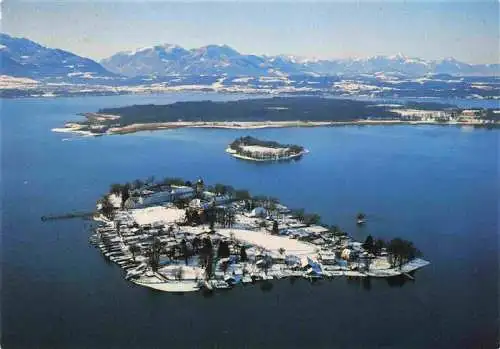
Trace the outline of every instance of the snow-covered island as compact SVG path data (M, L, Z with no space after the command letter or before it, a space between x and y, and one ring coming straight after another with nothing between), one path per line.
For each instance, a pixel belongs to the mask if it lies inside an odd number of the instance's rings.
M118 264L124 271L125 278L138 285L169 292L185 292L203 290L210 292L216 289L227 289L241 284L245 285L289 277L302 277L310 280L345 276L356 277L414 277L408 274L430 263L419 258L420 253L411 242L397 238L388 242L368 236L365 242L356 242L338 227L322 225L317 214L305 214L303 210L290 210L276 199L268 197L253 197L245 190L237 190L225 185L206 186L201 179L193 183L175 178L167 178L160 182L150 182L135 181L131 184L112 185L109 193L98 201L95 219L99 224L90 238L91 242L102 251L105 257Z
M237 158L252 161L280 161L298 159L309 151L298 145L288 144L280 144L279 142L262 140L249 136L239 138L234 141L227 147L226 152Z

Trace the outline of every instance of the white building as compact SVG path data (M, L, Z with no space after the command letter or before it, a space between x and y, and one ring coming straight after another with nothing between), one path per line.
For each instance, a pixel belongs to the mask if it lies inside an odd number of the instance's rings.
M267 216L267 211L265 208L261 207L255 207L251 212L249 216L252 217L263 217Z
M186 199L191 198L195 195L195 191L192 187L186 186L172 186L171 193L171 200L178 199Z
M130 209L137 208L142 208L155 205L159 205L165 203L174 201L176 199L188 199L194 197L194 189L190 187L186 186L172 186L170 190L166 190L162 191L154 192L147 190L148 191L143 190L139 196L133 196L128 199L125 204L125 207Z

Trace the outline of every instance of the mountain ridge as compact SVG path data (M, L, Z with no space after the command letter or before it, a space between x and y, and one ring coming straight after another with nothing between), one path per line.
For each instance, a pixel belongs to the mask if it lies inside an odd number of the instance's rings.
M378 55L365 58L322 59L301 57L294 55L266 55L242 54L228 45L208 45L197 48L186 49L176 44L165 44L129 51L121 52L99 61L105 68L113 72L131 77L150 74L159 76L174 75L191 75L202 74L209 75L224 74L232 76L245 75L272 75L276 72L292 75L308 73L331 75L354 74L397 73L413 76L422 76L428 74L446 74L462 76L480 75L489 76L500 75L500 64L471 64L459 61L451 57L447 57L440 60L427 60L416 57L412 57L399 53L395 55L387 56ZM164 46L176 48L179 55L175 57L160 49ZM122 59L116 59L121 55Z
M311 76L339 76L362 75L412 76L416 77L439 74L446 74L456 76L500 76L500 64L468 64L449 57L441 60L425 60L420 58L406 56L400 53L392 56L374 56L366 58L328 59L314 59L291 55L266 55L244 54L227 45L208 45L197 48L187 49L175 44L163 44L119 52L98 62L60 49L46 47L26 38L17 38L0 32L0 74L9 76L28 78L37 80L86 84L108 83L121 84L135 77L216 76L233 76L274 77L306 75Z
M0 60L1 62L0 71L3 75L7 75L15 77L24 77L36 79L73 81L77 82L81 80L98 79L108 79L116 77L118 75L109 71L97 62L89 58L79 56L71 52L55 48L49 48L26 38L17 38L0 32Z

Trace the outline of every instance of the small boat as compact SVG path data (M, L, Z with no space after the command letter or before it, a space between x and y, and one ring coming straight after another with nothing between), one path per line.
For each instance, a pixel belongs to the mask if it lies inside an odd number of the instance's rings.
M366 215L362 213L359 213L357 216L357 223L358 225L362 225L366 223Z
M212 280L212 287L216 288L217 289L229 289L230 287L230 285L226 282L222 280Z
M231 276L225 276L224 279L224 281L230 285L234 285L235 283L235 279Z
M261 273L260 275L261 279L265 281L266 280L272 280L273 278L274 277L265 273Z
M128 262L129 264L128 259L124 259L126 260L121 260L115 261L118 265L123 266L128 264Z
M278 271L278 272L271 273L273 274L271 276L275 278L276 279L281 279L285 277L286 276L282 273Z
M125 278L128 279L134 278L138 277L144 273L148 265L142 264L133 269L130 269L127 273Z
M128 263L121 266L125 271L127 271L130 269L133 269L137 267L138 265L139 264L132 263Z
M213 290L213 286L212 283L206 280L201 280L198 282L198 286L203 288L208 291L212 291Z
M242 277L242 283L245 284L253 283L252 277L248 276L250 275L246 275Z
M261 275L257 273L252 273L251 276L251 278L253 282L257 281L262 280Z

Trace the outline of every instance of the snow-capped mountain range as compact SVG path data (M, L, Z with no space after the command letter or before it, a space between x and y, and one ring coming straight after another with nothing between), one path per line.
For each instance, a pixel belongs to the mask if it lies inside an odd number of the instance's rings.
M427 74L447 74L459 76L500 76L500 64L482 64L474 65L461 62L451 58L438 61L431 61L418 58L411 58L400 54L393 56L378 56L361 59L338 59L328 60L308 59L284 55L273 56L242 54L227 45L212 45L191 49L186 49L177 45L168 44L146 47L132 51L117 53L99 62L79 56L67 51L45 47L25 38L17 38L4 34L0 34L0 74L17 77L23 77L39 80L48 80L95 83L107 80L124 81L131 77L146 76L160 77L169 76L280 76L307 75L314 76L376 74L389 74L407 76L423 76Z
M336 59L328 60L308 59L285 55L273 56L264 56L242 54L227 45L210 45L189 50L176 45L165 44L151 47L142 48L134 51L120 52L99 62L107 69L115 73L131 77L142 75L169 76L174 75L218 75L225 74L229 76L252 76L309 74L326 75L346 74L350 75L384 73L397 73L410 76L422 76L428 74L447 74L465 76L476 75L487 76L500 75L500 64L484 64L474 65L461 62L452 58L448 58L438 61L433 61L410 57L400 54L393 56L378 56L361 59Z
M1 75L7 75L17 77L24 77L36 79L61 79L84 78L88 79L97 78L111 78L117 75L109 71L93 60L79 56L67 51L45 47L25 38L17 38L4 34L0 34L0 60L1 64L0 71Z

